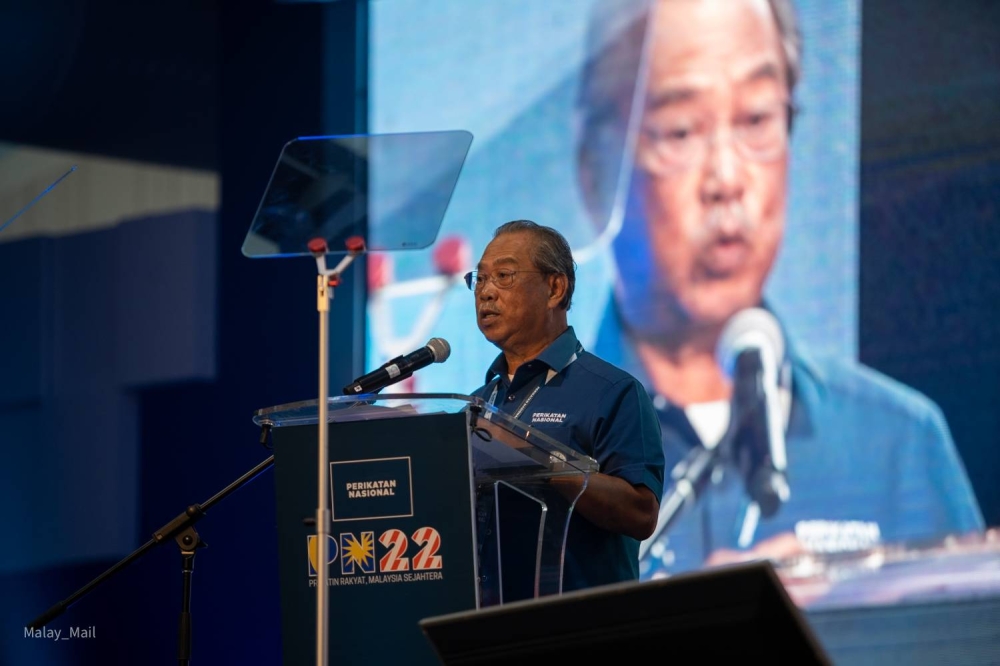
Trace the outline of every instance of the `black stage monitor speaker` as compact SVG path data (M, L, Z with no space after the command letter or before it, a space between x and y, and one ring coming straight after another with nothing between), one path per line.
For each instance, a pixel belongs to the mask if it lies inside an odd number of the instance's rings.
M600 663L624 666L652 661L667 664L735 664L759 662L789 664L831 664L798 608L793 604L768 561L712 568L653 581L620 583L476 610L422 619L420 625L444 665L531 664Z

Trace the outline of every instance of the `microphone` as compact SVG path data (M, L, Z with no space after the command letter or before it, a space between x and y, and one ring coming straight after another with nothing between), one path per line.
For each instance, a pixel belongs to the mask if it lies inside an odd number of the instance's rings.
M429 340L426 346L404 356L399 356L389 361L378 369L364 375L345 387L342 392L346 395L353 395L377 392L386 387L409 377L416 371L434 362L441 363L449 358L451 350L449 343L442 338L435 337Z
M712 472L722 457L723 446L708 448L701 446L695 446L686 457L675 465L671 472L672 485L663 497L661 502L656 526L652 534L640 543L639 552L639 560L643 559L658 539L661 533L670 529L686 507L694 505L701 496L711 477Z
M748 494L758 505L763 517L772 516L791 495L785 474L787 465L783 412L778 393L778 371L784 359L785 347L783 335L776 318L763 308L750 308L738 313L726 324L717 347L717 359L722 369L733 381L732 415L731 422L734 432L733 450L737 464L743 474Z

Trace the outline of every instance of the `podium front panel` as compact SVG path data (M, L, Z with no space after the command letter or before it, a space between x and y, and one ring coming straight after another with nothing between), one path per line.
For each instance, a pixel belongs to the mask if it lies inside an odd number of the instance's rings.
M330 591L329 658L333 664L398 662L417 665L439 663L417 623L426 616L476 609L478 596L474 531L474 489L466 413L449 413L329 423L331 514L329 560L324 567L317 566L315 545L316 469L318 434L315 423L273 430L275 456L284 664L315 664L316 587L324 570Z

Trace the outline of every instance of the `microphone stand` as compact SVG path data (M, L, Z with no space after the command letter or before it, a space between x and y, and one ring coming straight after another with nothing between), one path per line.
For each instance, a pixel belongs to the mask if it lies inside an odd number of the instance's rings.
M684 508L695 503L708 483L714 469L730 455L729 449L737 429L733 428L717 446L709 448L700 445L693 448L682 461L675 466L671 474L675 480L670 490L661 503L656 527L652 535L640 543L639 556L640 561L663 532L667 530L674 524Z
M177 655L179 666L189 666L191 654L191 586L196 550L207 546L193 525L203 518L211 507L253 479L273 465L275 457L271 455L203 503L189 505L186 510L154 532L153 537L129 555L102 573L64 600L57 603L25 626L31 629L40 629L61 615L84 596L132 562L136 560L152 549L173 539L180 549L182 560L182 602L178 630ZM265 443L271 425L264 425L260 442Z

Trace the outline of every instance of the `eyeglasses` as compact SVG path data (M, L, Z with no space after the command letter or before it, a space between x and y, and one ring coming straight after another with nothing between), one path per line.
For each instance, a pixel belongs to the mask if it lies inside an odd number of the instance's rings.
M640 164L652 174L661 175L703 163L711 146L725 134L739 154L745 159L757 162L767 162L777 159L787 146L790 122L794 112L794 106L784 99L750 109L738 115L724 133L720 131L715 122L703 115L684 113L665 113L641 129L642 138L637 151Z
M471 291L476 291L484 286L487 282L491 281L499 288L507 289L513 286L515 276L520 273L535 273L546 274L546 271L535 271L521 270L501 269L492 274L484 273L480 271L472 271L464 275L464 279L467 286Z

